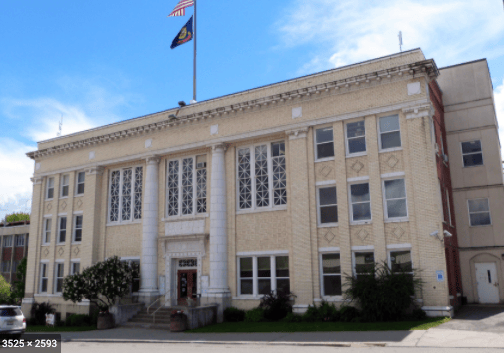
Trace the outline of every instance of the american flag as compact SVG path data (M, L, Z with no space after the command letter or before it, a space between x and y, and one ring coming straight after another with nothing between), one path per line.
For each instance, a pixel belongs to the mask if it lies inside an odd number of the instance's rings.
M194 2L193 0L180 0L179 2L174 9L168 16L168 17L175 16L184 16L185 14L185 8L192 6L193 6Z

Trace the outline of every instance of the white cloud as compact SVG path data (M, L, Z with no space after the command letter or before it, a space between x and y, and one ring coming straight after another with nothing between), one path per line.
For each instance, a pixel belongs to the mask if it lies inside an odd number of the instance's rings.
M499 130L500 140L501 146L504 146L504 77L501 85L495 88L494 93L494 99L496 111L497 118L499 125Z
M295 0L291 11L276 24L284 46L291 47L302 45L315 44L317 48L312 53L312 58L300 68L300 73L306 73L353 63L399 52L398 32L402 30L404 43L403 50L421 47L426 56L435 58L441 67L461 62L461 58L476 59L484 56L488 58L497 57L504 54L504 46L494 45L504 36L504 21L502 21L502 3L495 0L395 0L373 1L352 1L344 2L329 0Z
M0 138L0 165L3 167L0 175L0 220L8 213L19 211L30 212L32 187L30 179L33 173L34 162L25 155L26 152L37 149L35 146L29 146L9 138Z

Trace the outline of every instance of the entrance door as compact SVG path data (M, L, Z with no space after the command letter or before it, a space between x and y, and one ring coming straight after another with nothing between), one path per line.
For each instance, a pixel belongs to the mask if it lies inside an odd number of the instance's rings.
M499 303L499 285L497 277L497 273L495 263L475 263L476 274L478 295L479 299L479 303L484 304L492 304Z
M196 268L191 270L177 270L178 288L178 292L177 301L178 305L187 305L187 298L196 299L197 291L197 272Z

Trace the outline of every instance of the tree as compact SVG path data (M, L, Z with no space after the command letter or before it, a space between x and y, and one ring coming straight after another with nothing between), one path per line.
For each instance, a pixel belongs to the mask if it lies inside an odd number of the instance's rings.
M131 266L125 262L121 262L119 257L115 256L85 269L81 274L76 274L68 276L64 279L63 286L63 299L70 300L75 303L86 299L98 306L101 312L108 312L109 308L113 305L116 299L123 297L129 293L132 282L138 275L138 270L135 266Z
M29 221L30 219L30 214L21 212L17 212L17 213L8 214L4 217L3 222L6 223L11 223L21 221Z
M23 298L24 298L25 290L26 273L27 265L27 259L25 256L20 262L17 267L16 272L16 281L14 281L13 286L12 295L13 299L17 301Z
M11 286L5 279L1 274L0 277L0 304L9 304L11 301Z

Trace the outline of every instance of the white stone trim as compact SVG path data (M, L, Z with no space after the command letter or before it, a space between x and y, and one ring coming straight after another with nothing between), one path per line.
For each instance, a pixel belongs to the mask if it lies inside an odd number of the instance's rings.
M80 211L73 211L73 215L83 215L83 211L82 210Z
M411 249L412 247L410 243L404 243L402 244L393 244L387 245L387 249L391 250L398 249Z
M329 186L336 185L336 181L334 180L328 180L324 181L320 181L316 182L315 186L327 186L327 185Z
M48 259L41 259L40 262L43 263L48 263L51 261Z
M321 253L341 252L340 251L340 247L321 247L317 250Z
M405 176L405 172L403 171L401 172L397 172L387 173L381 174L381 178L390 178L399 177L403 177Z
M361 176L357 177L347 178L347 182L351 183L353 182L364 181L368 181L370 179L369 176Z
M259 256L264 255L268 256L277 255L287 255L289 254L289 250L273 250L271 251L250 251L238 252L237 251L236 256L242 257L249 256Z
M353 251L358 251L369 250L373 250L374 252L374 245L366 245L364 246L352 246L351 249Z

